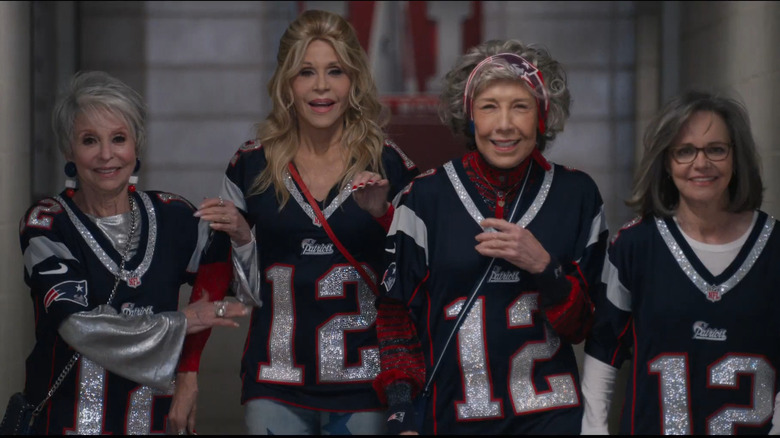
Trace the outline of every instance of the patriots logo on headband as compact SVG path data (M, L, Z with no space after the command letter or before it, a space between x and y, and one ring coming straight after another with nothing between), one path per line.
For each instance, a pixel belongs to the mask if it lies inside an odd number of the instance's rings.
M472 107L474 96L474 87L478 78L483 72L486 65L494 65L498 68L506 68L510 71L519 79L523 80L534 90L538 91L542 96L541 98L537 97L539 131L544 134L546 130L546 124L547 114L549 110L549 97L548 97L541 71L525 58L513 53L501 53L487 57L475 66L470 74L465 84L463 100L464 106L464 112L468 120L473 118L473 112ZM496 64L495 60L502 60L506 65Z
M79 280L77 281L71 280L62 282L52 287L44 296L44 305L47 312L50 305L57 301L71 301L84 307L88 307L87 292L87 280Z
M527 76L536 73L537 69L532 65L527 62L524 58L520 63L509 63L508 67L516 76L521 77Z

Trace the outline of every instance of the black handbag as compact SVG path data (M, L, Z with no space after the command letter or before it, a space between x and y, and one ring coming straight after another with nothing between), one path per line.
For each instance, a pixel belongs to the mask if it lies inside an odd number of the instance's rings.
M32 435L32 424L36 415L36 407L29 402L23 393L17 392L10 397L2 422L0 422L0 435Z

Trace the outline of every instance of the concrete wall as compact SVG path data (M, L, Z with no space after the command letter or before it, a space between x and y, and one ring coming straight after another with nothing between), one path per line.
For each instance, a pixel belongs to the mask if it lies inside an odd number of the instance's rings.
M0 2L0 66L0 123L0 211L0 403L3 410L10 395L23 389L24 373L24 359L31 351L33 339L33 310L28 290L23 282L23 261L19 245L19 221L29 204L31 150L28 146L30 142L31 75L30 68L31 43L30 38L31 2Z
M776 217L780 217L780 144L777 140L780 136L780 126L775 119L780 109L780 58L777 48L780 44L780 2L745 2L732 1L728 2L681 2L681 21L684 25L680 32L680 88L694 87L723 93L744 101L750 115L754 135L762 160L762 174L766 188L763 209Z

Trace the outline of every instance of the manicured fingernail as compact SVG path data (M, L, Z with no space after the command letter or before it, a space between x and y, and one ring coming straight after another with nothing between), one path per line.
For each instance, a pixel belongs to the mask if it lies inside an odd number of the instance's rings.
M353 185L352 188L353 191L357 189L357 185Z
M193 215L195 217L199 217L201 216L201 212L200 211L196 211Z

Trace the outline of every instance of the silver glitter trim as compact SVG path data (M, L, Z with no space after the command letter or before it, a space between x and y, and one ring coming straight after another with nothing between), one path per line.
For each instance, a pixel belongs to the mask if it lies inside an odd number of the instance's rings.
M103 414L105 387L105 370L100 366L85 357L81 357L79 361L79 391L76 409L77 418L75 431L68 431L67 434L90 435L96 435L101 434L103 423Z
M517 223L520 226L524 228L535 218L548 196L554 175L554 170L555 168L552 162L550 162L550 170L546 172L539 191L534 200L528 209Z
M417 166L414 163L392 140L386 139L385 141L385 145L390 147L394 149L399 155L402 159L405 166L408 170Z
M717 414L707 420L707 435L727 435L736 434L735 425L740 424L751 426L759 426L769 421L773 414L775 387L775 370L764 358L755 356L744 356L730 355L712 366L709 377L709 384L714 387L723 387L729 389L739 389L738 375L753 375L752 407L746 406L731 406L722 408Z
M663 422L663 435L691 435L690 405L688 391L689 382L687 360L685 355L667 354L658 357L648 364L649 374L659 374L660 388L661 415Z
M528 342L511 357L510 380L509 384L514 411L517 415L579 405L579 400L573 376L569 373L564 373L545 377L551 389L538 394L534 384L534 363L539 360L545 361L552 359L559 350L561 345L560 339L555 332L549 329L548 324L542 322L544 330L544 342ZM514 328L529 327L534 325L533 315L538 309L538 293L528 293L520 296L511 306L508 311L508 328Z
M276 383L286 383L299 384L303 382L303 367L295 365L294 360L293 341L294 329L296 324L295 319L293 289L293 268L288 266L276 265L266 270L266 279L272 283L272 305L273 313L268 342L268 362L260 364L257 375L257 381L268 381Z
M38 202L39 205L33 208L28 217L25 225L38 228L51 229L53 218L45 213L55 215L61 211L61 206L53 199L47 198Z
M319 358L319 381L324 382L352 383L361 381L370 382L379 374L380 366L379 349L375 346L368 348L364 347L360 349L360 360L357 366L347 366L346 332L367 331L376 320L377 312L375 305L375 295L352 265L336 265L317 283L317 297L326 299L333 298L345 298L345 284L352 283L357 284L357 301L359 313L338 313L327 320L317 331ZM368 265L362 264L369 276L376 282L376 276Z
M113 275L118 276L132 287L136 287L140 284L140 280L149 268L154 255L154 250L156 243L157 230L156 213L149 197L143 192L136 192L141 199L147 212L149 221L146 252L142 261L136 269L131 271L125 270L118 274L118 264L110 257L63 199L59 196L54 197L63 207L77 230L93 252L109 272ZM127 282L130 280L139 280L138 284L130 284L134 281Z
M75 431L66 431L66 435L97 435L103 433L105 400L104 399L107 371L96 363L82 356L79 362L79 390L76 409L77 417ZM153 400L155 396L173 395L174 386L172 385L164 391L151 388L147 386L140 386L130 393L124 434L131 435L150 435L152 428L152 416Z
M455 403L458 420L466 420L500 418L502 414L502 402L493 396L491 384L490 370L488 366L486 347L484 341L484 297L479 297L473 303L471 309L459 328L457 338L458 346L459 364L462 376L464 401ZM457 318L466 302L462 299L446 308L446 318L451 319Z
M705 296L709 300L713 302L719 301L723 295L735 287L748 273L762 252L774 227L775 220L772 216L768 216L763 228L752 249L739 269L729 278L719 285L712 285L705 281L695 270L670 232L663 218L656 218L655 222L661 236L680 267L690 280Z
M127 413L125 434L130 435L150 435L152 430L153 402L155 396L166 396L173 395L173 386L166 391L151 388L147 386L141 386L132 392L129 401L129 408Z
M318 227L322 226L316 216L313 209L296 185L290 173L285 168L284 175L284 183L289 192L305 213L312 219L312 223ZM331 202L329 206L322 211L325 218L328 219L333 212L351 195L351 187L348 183L335 198Z
M480 212L466 190L459 178L452 162L448 162L443 166L457 194L470 216L479 224L485 219ZM520 226L524 228L535 218L545 201L549 193L554 174L554 166L551 165L550 170L546 172L540 189L532 203L517 223ZM496 231L492 227L485 230L488 231Z
M452 162L447 162L444 166L445 171L459 198L469 214L479 226L484 219L474 202L469 195L459 178ZM492 231L496 230L492 228L488 229Z

